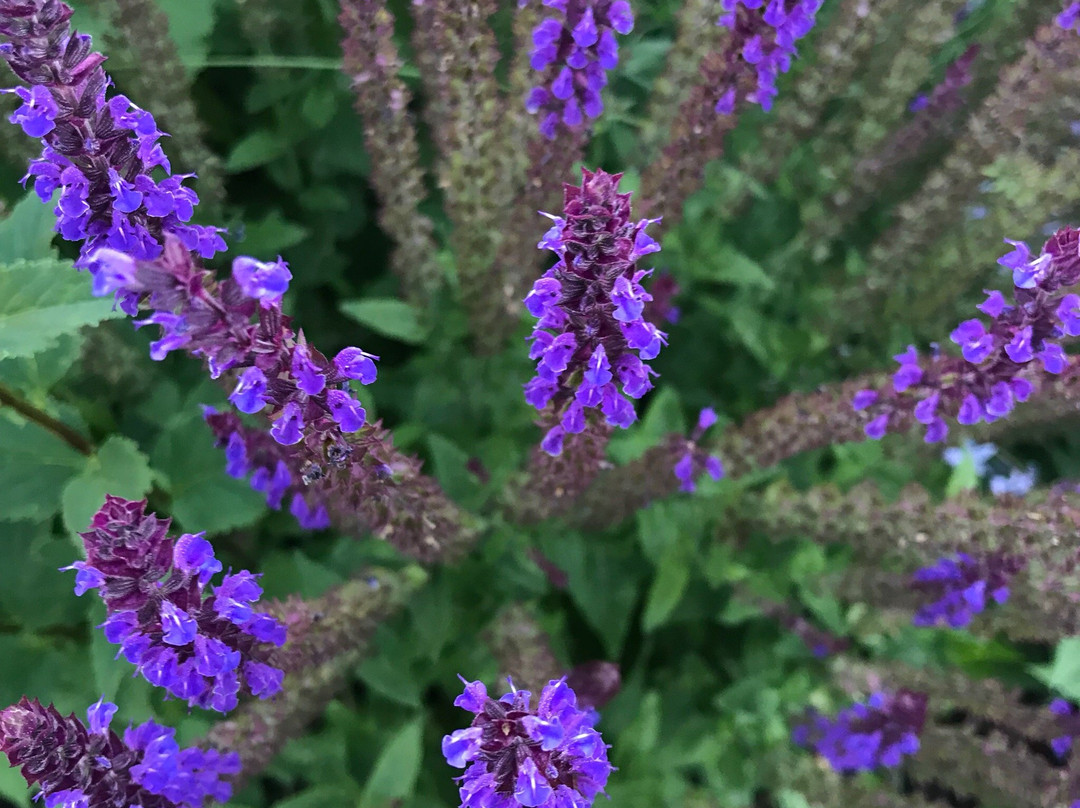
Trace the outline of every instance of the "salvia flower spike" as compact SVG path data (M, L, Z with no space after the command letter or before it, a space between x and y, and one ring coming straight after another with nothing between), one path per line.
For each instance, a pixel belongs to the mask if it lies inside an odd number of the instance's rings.
M143 808L201 808L209 801L224 802L230 799L232 788L225 778L241 771L239 755L194 747L180 748L175 738L175 730L150 721L125 729L122 738L109 728L117 706L102 699L88 708L86 724L73 715L64 716L54 707L25 698L0 712L0 747L14 767L19 767L29 786L38 784L46 808L104 808L108 806L139 806Z
M526 100L527 111L539 115L539 131L547 138L554 138L559 127L580 128L590 119L598 118L603 109L601 91L608 81L606 74L618 64L618 45L615 34L627 35L633 28L634 18L630 4L625 0L544 0L544 4L557 14L542 20L533 31L533 48L530 61L532 69L541 73L541 83L532 89Z
M286 628L272 617L254 608L262 593L257 576L245 570L225 574L219 585L209 584L223 566L202 534L184 534L174 540L167 535L169 521L144 512L146 503L109 496L82 537L88 558L64 569L76 569L76 595L97 588L109 614L102 627L107 637L149 682L192 705L227 713L236 706L241 688L262 699L280 692L284 673L267 662L271 646L285 645Z
M87 257L97 294L116 294L122 308L131 315L144 306L154 311L135 325L157 325L162 336L150 344L152 359L162 360L170 351L183 349L205 360L213 379L231 370L237 379L228 400L243 413L264 412L273 421L269 433L279 444L290 445L307 440L318 454L325 445L346 445L341 434L357 432L366 422L366 411L349 390L353 380L367 385L377 379L376 357L353 346L342 349L330 360L290 328L291 320L281 312L281 299L292 276L284 261L260 262L244 255L233 260L232 277L218 281L197 263L185 247L169 235L164 252L157 259L142 261L110 248L97 249Z
M1012 271L1014 286L1011 305L1000 291L986 291L987 299L977 307L990 319L989 328L980 318L964 321L950 335L963 357L948 357L936 350L929 359L921 358L914 345L895 357L900 367L893 376L890 388L858 391L851 402L854 409L867 411L866 436L878 440L891 429L901 428L914 419L926 427L925 441L942 442L948 433L947 416L964 425L995 421L1008 415L1018 402L1025 402L1035 390L1031 378L1039 373L1062 374L1071 362L1062 347L1061 339L1080 336L1080 295L1062 292L1080 281L1080 230L1063 226L1045 244L1041 252L1035 256L1024 242L1008 241L1014 249L997 262Z
M927 696L906 689L893 693L883 692L875 693L864 703L857 703L843 710L833 720L818 714L811 714L809 723L795 727L792 740L800 746L811 746L838 772L870 771L879 767L897 767L905 755L912 755L919 750L919 737L926 718Z
M99 247L110 247L146 260L159 254L166 232L180 239L187 248L207 258L226 248L217 228L189 224L199 197L182 183L189 175L171 175L171 167L158 141L163 136L150 113L132 104L124 95L105 97L110 81L101 66L106 57L92 50L91 37L74 32L70 26L71 8L58 0L3 1L0 5L0 33L8 39L0 52L15 74L30 86L13 89L23 104L9 118L31 136L44 142L41 158L32 161L26 179L33 179L35 192L47 204L58 189L56 230L68 241L83 241L83 257ZM151 174L165 174L157 181Z
M756 71L756 85L745 95L745 100L759 105L766 111L770 110L778 92L776 84L779 75L787 72L798 53L795 42L808 34L814 25L816 15L825 0L721 0L720 6L723 12L716 24L732 29L741 39L742 47L738 57ZM734 86L719 87L720 95L716 107L718 113L728 115L735 110L737 90Z
M617 192L621 175L583 169L582 186L565 185L563 215L550 217L554 223L537 246L555 252L559 261L536 282L524 303L538 321L531 336L530 358L538 360L536 377L525 385L525 399L540 411L550 406L560 419L547 433L540 444L551 455L559 455L565 435L586 430L586 409L599 408L608 425L628 428L637 418L631 399L638 399L653 387L649 378L655 374L646 363L657 356L667 337L643 317L645 303L651 299L640 283L652 271L637 269L638 259L661 249L645 229L657 219L643 219L635 223L630 219L630 194Z
M913 620L915 626L928 626L944 624L956 629L967 626L976 615L984 611L991 600L1002 605L1009 599L1009 582L1024 566L1024 561L1018 557L999 553L990 553L974 556L961 552L951 557L947 557L917 571L912 578L912 587L935 597L933 602L919 609Z
M594 726L598 718L596 711L579 709L575 694L564 679L550 681L543 689L534 708L528 691L514 689L497 700L489 697L483 682L466 682L464 691L453 704L475 714L471 726L443 737L442 750L450 766L466 769L459 781L463 807L476 808L588 808L604 788L612 768L607 758L607 746Z

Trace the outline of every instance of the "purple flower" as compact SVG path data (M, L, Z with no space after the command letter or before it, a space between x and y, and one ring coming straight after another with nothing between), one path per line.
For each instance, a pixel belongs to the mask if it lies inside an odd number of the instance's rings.
M927 700L926 695L906 690L900 690L895 693L875 693L864 703L858 703L840 712L833 720L811 713L811 723L797 727L793 732L793 741L800 745L810 745L827 760L834 770L841 773L872 770L881 767L895 768L900 764L904 755L912 755L919 750L919 736L925 723Z
M469 727L443 736L442 753L452 767L466 769L459 781L462 805L471 808L554 808L558 806L588 808L602 791L612 769L607 757L607 746L594 727L599 715L593 710L578 708L576 696L564 679L551 681L544 687L536 706L531 706L531 693L516 689L497 700L490 698L481 682L466 683L466 690L454 703L476 716Z
M263 371L256 367L250 367L243 371L239 376L237 384L229 398L230 402L239 410L246 413L254 413L263 409L266 404L267 379Z
M861 411L867 408L873 404L879 399L879 392L867 389L858 391L852 399L852 408L856 411Z
M359 380L364 385L371 384L376 380L377 372L375 362L379 357L353 347L348 347L339 352L334 358L334 365L338 372L343 378Z
M556 224L539 243L557 253L559 262L536 281L524 305L538 320L531 338L530 358L537 360L536 377L525 385L525 399L539 410L553 405L558 421L541 445L550 453L562 452L564 434L584 432L593 416L587 410L599 409L608 425L625 428L637 420L632 401L651 389L652 370L644 363L657 355L666 336L644 318L646 304L653 299L640 283L650 273L634 266L639 257L659 250L659 244L644 231L654 220L645 219L634 223L630 217L629 194L618 194L619 175L584 170L581 187L566 186L563 216L551 217Z
M976 319L972 319L963 322L950 334L952 341L961 347L964 358L973 364L978 364L986 360L994 349L994 337L987 332L982 322Z
M277 442L283 445L293 445L299 442L303 438L304 420L300 406L294 401L289 401L283 408L279 417L274 423L270 430L271 434Z
M108 727L118 707L102 699L88 709L86 725L73 714L64 717L57 709L23 697L18 703L0 711L0 747L13 766L21 768L28 785L38 785L48 808L140 805L145 808L200 808L208 801L225 802L231 797L231 787L225 778L240 772L239 755L191 747L181 749L175 739L175 731L150 721L125 730L122 739Z
M531 67L541 73L540 84L528 93L525 103L527 111L539 116L539 130L546 138L553 139L560 125L573 129L581 127L587 119L596 119L604 109L600 92L607 83L606 71L613 69L618 63L618 45L615 33L628 33L633 27L632 11L626 0L563 0L544 3L560 16L543 19L533 31L533 49L530 60ZM540 248L548 248L543 241Z
M984 611L990 598L999 603L1004 603L1009 595L1008 585L1014 575L1024 567L1023 561L1016 557L998 553L990 553L977 558L965 553L958 553L952 557L943 558L931 566L918 570L912 578L912 587L933 597L934 601L918 610L913 619L914 626L946 624L953 628L967 627L975 615Z
M175 541L167 536L168 522L145 512L145 503L109 496L82 537L88 557L79 573L94 568L101 580L98 590L107 610L105 634L148 681L195 706L227 712L235 707L242 682L235 664L222 664L228 660L266 662L268 650L260 645L272 636L278 645L284 643L284 628L269 616L251 609L261 592L248 571L227 575L211 596L205 590L212 576L222 569L202 534L186 534ZM254 693L251 681L242 681Z

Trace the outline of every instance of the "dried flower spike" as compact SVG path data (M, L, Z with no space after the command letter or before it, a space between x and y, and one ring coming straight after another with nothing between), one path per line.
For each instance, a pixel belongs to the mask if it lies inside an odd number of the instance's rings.
M282 647L286 638L285 627L269 615L253 609L263 591L250 571L228 572L211 593L205 589L222 566L203 534L185 534L174 540L166 535L170 523L144 511L146 504L107 495L105 504L95 515L87 532L81 534L88 558L63 569L77 570L75 591L78 596L97 588L109 614L102 627L109 642L120 645L124 656L150 683L193 705L225 713L236 707L241 686L261 699L280 692L284 673L266 662L270 645Z
M443 737L442 750L450 766L465 768L460 787L462 805L471 808L588 808L605 785L612 768L607 759L607 746L594 727L598 717L595 711L579 709L575 695L564 679L550 681L543 689L536 708L530 706L531 693L516 689L497 700L490 698L482 682L468 682L453 704L476 714L471 726Z

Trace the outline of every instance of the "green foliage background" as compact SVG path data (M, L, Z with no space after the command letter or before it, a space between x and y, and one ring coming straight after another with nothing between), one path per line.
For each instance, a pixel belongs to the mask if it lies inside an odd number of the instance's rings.
M943 632L868 625L861 605L840 603L820 581L846 563L845 554L806 541L768 542L723 534L720 516L745 486L769 483L759 478L703 485L697 494L656 503L623 529L587 536L545 526L529 536L506 525L455 568L439 569L399 616L381 628L353 683L305 737L294 740L268 771L233 800L236 806L434 806L457 804L438 741L465 719L451 704L459 673L494 684L498 665L480 636L499 607L516 599L532 601L565 660L612 659L622 666L624 689L604 711L601 729L613 749L612 806L700 805L749 806L765 792L779 808L807 805L785 778L799 754L788 747L789 721L809 703L828 710L842 701L830 685L826 665L740 593L789 604L839 635L859 624L856 657L950 663L1036 689L1046 682L1077 697L1080 648L1073 639L1055 650ZM55 571L79 556L75 539L107 492L149 501L185 531L206 530L226 564L262 571L268 596L317 595L368 563L403 564L378 540L299 532L289 516L267 511L260 495L222 473L224 463L200 417L199 403L221 404L223 396L187 358L149 361L146 336L90 295L86 278L70 270L71 245L53 244L49 211L18 187L27 152L8 128L0 189L10 213L0 225L0 383L84 436L94 450L87 456L5 407L0 412L0 705L27 694L79 712L102 694L120 703L120 721L160 717L189 741L207 730L212 717L167 701L130 673L94 628L104 617L96 599L73 597L71 575ZM398 445L421 456L452 497L472 509L491 502L539 436L519 388L532 375L523 340L484 360L469 354L463 315L449 293L432 319L403 305L386 264L390 245L375 223L367 154L340 61L336 3L328 1L159 0L190 77L210 148L223 159L228 201L213 221L229 227L235 252L288 259L295 279L285 307L325 353L353 343L382 356L379 382L365 391L367 411L393 428ZM808 142L789 156L775 186L752 188L752 205L733 219L724 202L750 181L738 168L740 155L754 150L770 116L748 113L678 227L663 229L658 264L679 278L683 313L657 366L659 389L644 401L644 422L612 441L611 454L620 463L637 456L660 435L692 424L698 408L712 404L729 423L794 391L885 364L913 333L904 321L884 323L854 347L832 343L815 325L834 312L837 281L860 276L870 235L880 231L895 200L882 197L858 230L829 245L824 260L797 248L802 217L822 192ZM643 2L590 150L591 165L639 176L636 147L647 95L674 37L675 0ZM966 466L950 474L933 453L907 441L840 446L801 457L770 473L802 486L875 480L890 493L915 480L939 496L975 484ZM1080 475L1075 436L1044 435L1003 448L1015 464L1038 460L1042 481ZM1009 5L987 2L933 64L934 76ZM566 591L553 589L527 552L534 544L568 574ZM77 23L95 35L104 30L103 3L79 3ZM14 805L30 804L16 772L2 770L0 794ZM120 91L137 65L121 50L108 63ZM271 20L258 40L241 21L250 13ZM406 3L397 3L402 50L409 50ZM474 456L492 473L486 485L465 470ZM506 49L512 3L494 21ZM419 95L418 72L409 60L402 76ZM442 237L450 228L441 209L430 206ZM843 100L828 115L847 115ZM928 166L915 165L912 184Z

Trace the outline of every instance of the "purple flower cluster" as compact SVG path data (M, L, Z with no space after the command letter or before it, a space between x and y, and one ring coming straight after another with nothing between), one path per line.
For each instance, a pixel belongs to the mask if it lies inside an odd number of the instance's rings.
M713 455L708 455L699 450L697 443L708 429L717 421L716 412L711 408L705 408L700 413L696 427L686 445L686 450L673 469L675 475L680 481L680 491L693 492L696 487L695 480L703 471L716 481L724 476L723 465L719 458Z
M159 255L165 233L174 235L189 249L207 258L226 247L217 229L189 224L199 197L181 182L190 175L171 175L171 167L158 141L163 136L150 113L135 106L123 94L105 99L110 80L101 67L104 55L92 51L91 39L70 29L71 8L59 0L6 1L0 5L0 33L8 38L0 53L15 73L30 86L14 89L22 103L9 118L30 136L44 140L42 156L31 162L26 179L33 177L36 194L46 203L61 189L56 207L57 231L68 241L84 241L83 257L99 247L109 247L145 260ZM156 169L164 177L156 181L151 174Z
M1049 709L1057 718L1058 729L1063 734L1051 740L1052 749L1059 758L1064 758L1071 749L1075 737L1080 734L1080 713L1074 705L1064 699L1056 698L1049 704Z
M251 487L263 493L270 508L278 510L288 498L290 512L304 529L313 530L323 529L330 525L330 519L324 506L316 501L306 489L309 484L323 475L323 469L313 463L309 466L307 476L298 479L282 456L284 449L265 432L244 428L238 416L232 413L221 413L210 407L204 407L204 416L214 433L219 447L225 448L226 474L237 479L244 479L250 474Z
M184 534L175 540L166 536L170 521L145 513L145 504L107 495L105 504L95 515L87 532L81 534L88 558L64 569L76 569L76 595L97 588L109 614L102 627L109 642L120 645L125 658L150 682L192 705L227 713L236 706L241 685L258 698L268 698L281 690L283 671L267 664L268 644L281 647L286 641L285 627L272 617L253 608L263 593L256 576L246 570L226 574L211 594L205 589L222 566L203 534Z
M913 588L926 593L935 599L932 603L919 609L913 619L913 624L921 627L946 624L953 628L960 628L968 625L976 614L983 612L991 599L999 604L1005 603L1009 596L1009 582L1025 565L1023 560L1017 557L999 553L988 553L976 557L960 552L919 570L913 576L911 584Z
M744 63L752 66L756 73L755 87L745 94L745 100L758 104L766 111L771 109L774 98L778 92L776 85L778 76L788 71L797 52L795 42L808 34L814 25L816 15L825 0L721 0L722 14L716 23L732 30L741 46L739 55ZM735 83L724 87L715 109L720 114L730 115L734 111L737 92Z
M618 61L618 46L615 33L626 35L633 29L634 19L630 4L625 0L544 0L544 4L559 14L542 20L533 31L532 68L542 74L541 84L531 90L526 100L526 107L529 112L540 116L539 130L546 138L553 139L560 124L570 128L582 127L586 118L596 119L603 110L601 91L607 83L606 72L614 68Z
M553 457L561 452L565 435L585 431L587 408L600 408L608 425L628 428L637 418L631 399L638 399L653 387L649 377L655 374L645 362L656 357L667 336L643 318L644 306L651 298L640 283L650 272L636 268L637 259L661 249L658 243L645 232L648 225L658 220L643 219L634 224L630 219L630 193L618 193L619 174L584 170L581 187L566 185L563 216L551 216L553 225L537 246L556 252L559 261L534 283L524 305L538 321L531 336L530 358L538 360L536 377L525 385L525 399L540 411L551 404L561 420L543 438L541 447Z
M0 712L0 747L14 767L20 767L28 785L39 784L46 808L90 808L137 805L143 808L201 808L209 800L222 803L231 798L231 785L221 778L240 773L240 756L192 747L181 749L175 739L175 731L151 721L126 729L122 739L108 727L118 707L102 700L88 708L86 725L73 714L65 717L54 708L26 698Z
M153 261L140 261L109 247L96 250L87 257L96 295L115 294L123 310L132 315L143 305L154 311L135 325L158 325L162 338L151 343L151 357L160 361L172 350L183 349L206 360L212 378L232 370L238 379L229 400L243 413L265 411L274 422L269 434L282 445L293 445L307 437L315 449L327 443L344 444L340 433L352 433L363 427L367 413L349 391L351 379L367 385L376 379L375 356L353 347L343 349L331 361L307 343L302 333L296 336L290 327L290 319L281 313L281 299L292 276L283 260L266 263L244 256L234 259L231 278L215 283L212 274L197 264L190 253L179 241L167 236L165 251Z
M796 727L792 735L793 742L801 746L811 746L826 759L835 771L842 773L872 770L879 767L897 767L905 755L912 755L919 750L919 736L926 719L927 695L903 689L893 693L878 692L872 695L865 704L859 702L840 712L833 720L812 712L809 723Z
M1066 30L1072 30L1080 33L1080 2L1070 2L1058 15L1055 19L1057 25Z
M463 693L455 699L454 705L476 714L470 726L443 737L442 750L450 766L467 769L460 779L461 804L467 808L588 808L603 790L612 768L607 758L607 746L594 726L598 717L595 711L579 709L574 691L566 683L565 679L551 681L544 687L535 710L530 705L531 693L516 689L497 700L490 698L482 682L467 682Z
M962 351L962 360L935 354L925 362L913 345L895 357L901 368L893 375L891 390L861 390L852 401L855 410L868 410L870 418L864 429L868 437L878 440L891 428L902 428L911 417L926 427L926 442L942 441L949 431L943 415L953 416L963 425L999 420L1032 394L1034 387L1028 376L1038 369L1050 374L1062 374L1071 362L1061 345L1061 338L1080 336L1080 295L1059 293L1080 281L1080 231L1064 226L1047 241L1039 255L1034 257L1024 242L1007 241L1015 248L998 262L1012 271L1014 306L1007 303L1001 291L987 291L987 299L977 307L992 320L989 329L980 319L965 320L950 335Z

